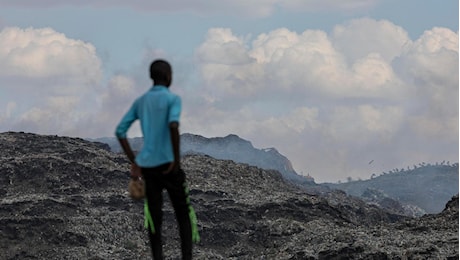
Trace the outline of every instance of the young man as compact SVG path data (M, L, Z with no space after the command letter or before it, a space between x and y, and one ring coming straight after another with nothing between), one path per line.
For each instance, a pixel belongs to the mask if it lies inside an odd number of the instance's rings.
M181 98L168 90L172 80L172 69L168 62L161 60L155 60L150 67L150 75L153 82L153 87L135 101L116 128L116 135L123 149L131 163L131 178L144 177L146 199L145 203L146 225L149 231L149 238L154 259L163 259L161 234L162 216L162 197L163 189L167 190L174 208L179 227L183 259L192 259L192 236L195 241L199 239L196 227L196 216L190 205L184 172L180 169L180 152L179 148L180 140L178 127L181 110ZM144 139L144 145L139 154L135 156L126 138L126 134L130 126L139 118Z

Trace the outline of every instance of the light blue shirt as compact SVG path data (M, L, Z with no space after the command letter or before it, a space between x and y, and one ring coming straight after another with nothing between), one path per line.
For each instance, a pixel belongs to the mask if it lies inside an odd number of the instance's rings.
M159 165L174 161L174 156L170 133L169 124L172 122L179 122L181 110L181 100L179 96L170 92L168 88L160 85L156 85L136 100L128 111L121 120L116 129L115 135L119 138L126 138L126 133L134 121L139 119L144 139L144 144L142 149L135 159L136 164L145 168L159 166Z

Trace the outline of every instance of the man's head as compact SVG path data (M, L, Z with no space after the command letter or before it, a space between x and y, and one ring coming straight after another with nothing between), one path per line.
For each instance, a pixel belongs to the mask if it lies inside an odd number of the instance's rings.
M169 87L172 81L172 70L170 65L167 61L163 60L157 60L153 61L150 67L150 76L152 80L153 80L155 85L164 85Z

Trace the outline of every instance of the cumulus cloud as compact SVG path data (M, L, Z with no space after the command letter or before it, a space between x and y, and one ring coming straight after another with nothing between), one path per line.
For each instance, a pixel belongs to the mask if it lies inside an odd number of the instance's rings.
M396 64L400 69L401 77L405 78L407 83L413 85L415 90L408 98L412 103L410 118L414 132L421 136L429 138L437 138L448 139L453 141L458 140L458 109L459 105L458 100L459 71L458 40L458 34L446 28L434 28L431 30L425 31L423 35L404 50L400 58L396 60Z
M234 95L253 98L263 96L281 95L285 97L295 95L307 96L312 95L323 95L341 97L371 97L398 98L403 90L400 80L396 75L390 62L396 55L394 50L391 54L374 51L363 52L349 64L346 59L354 55L335 46L334 38L329 36L323 31L308 30L300 34L284 29L278 29L266 34L261 34L250 43L243 37L234 36L230 30L225 28L214 28L209 31L205 42L198 48L197 55L202 64L203 79L207 82L219 82L220 88L211 90L217 99ZM406 38L398 46L399 54L410 39ZM393 32L385 34L381 37L393 37ZM355 45L355 41L349 41L348 45ZM395 30L400 31L399 27L393 26ZM365 19L361 22L365 23L369 19ZM354 31L355 27L348 30Z
M96 54L95 48L93 45L77 40L67 38L64 34L57 32L50 28L45 28L37 29L31 28L23 29L15 27L6 27L0 33L0 42L2 47L0 50L0 59L2 62L0 66L0 77L25 77L35 79L64 77L68 80L87 81L85 82L98 81L100 74L100 61Z
M60 132L67 133L71 128L76 127L76 122L82 115L84 108L89 96L96 90L102 75L101 62L93 45L79 40L71 39L62 34L50 28L41 28L37 29L31 28L6 27L0 33L0 77L1 91L0 102L5 105L0 121L9 121L8 125L3 124L2 130L27 129L31 131L50 133Z
M435 161L447 157L453 162L458 156L458 35L447 28L435 28L428 30L418 39L412 41L404 29L388 21L365 18L350 21L336 26L330 34L323 31L309 30L299 33L282 28L253 37L245 35L236 35L228 28L212 28L196 53L204 84L201 88L203 101L200 115L184 114L190 131L212 136L237 133L257 144L271 143L290 158L297 170L309 173L321 180L330 180L338 174L349 174L364 178L368 177L370 171L381 172L387 167L405 167L421 161ZM370 160L381 160L371 169L365 168Z
M391 62L394 58L400 55L404 47L411 42L407 32L403 28L392 23L386 20L376 20L368 18L350 20L342 25L335 26L331 36L331 40L334 44L334 48L341 52L351 64L371 54L376 53L387 63Z

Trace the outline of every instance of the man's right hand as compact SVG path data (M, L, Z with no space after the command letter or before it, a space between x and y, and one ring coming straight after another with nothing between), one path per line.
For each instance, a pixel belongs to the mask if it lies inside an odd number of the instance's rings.
M142 177L141 169L137 164L133 163L131 165L131 172L130 170L131 178L134 179L138 179Z

